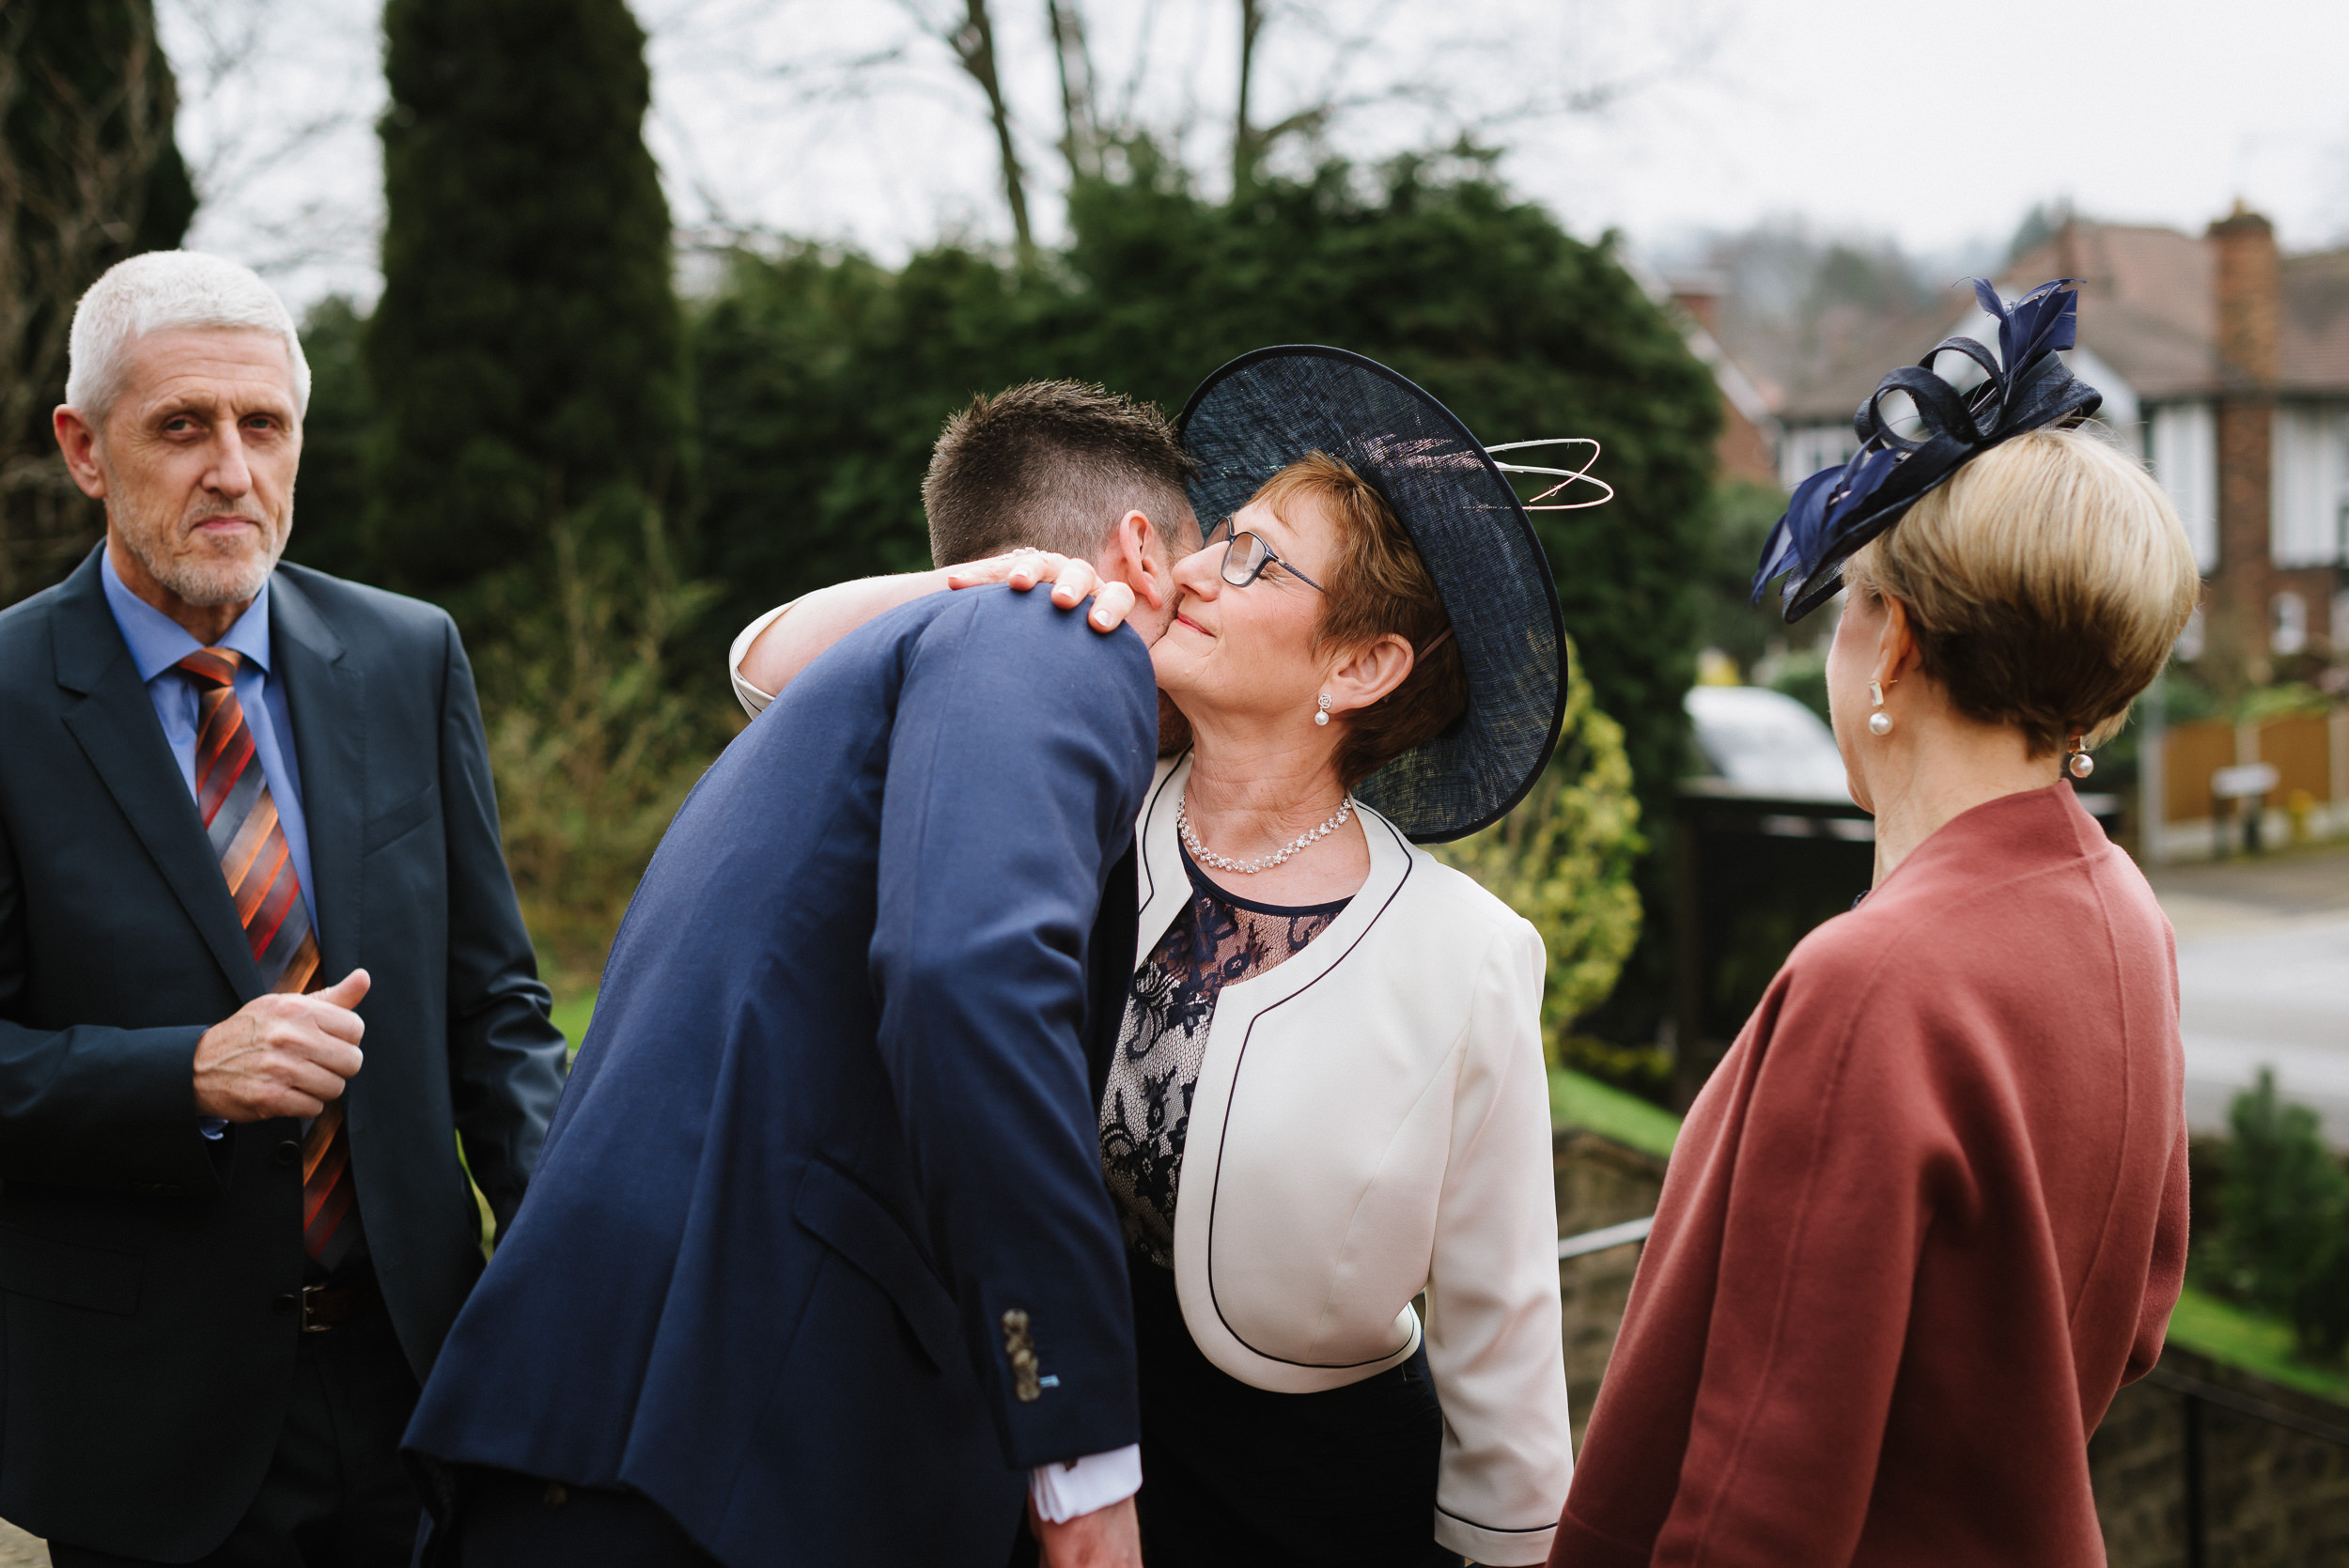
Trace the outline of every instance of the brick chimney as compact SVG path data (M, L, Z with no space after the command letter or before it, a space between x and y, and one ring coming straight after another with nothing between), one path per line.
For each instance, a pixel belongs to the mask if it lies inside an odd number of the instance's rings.
M2230 386L2270 395L2279 370L2279 272L2278 248L2271 223L2238 201L2230 216L2209 225L2208 237L2216 250L2217 320L2222 366Z
M2230 675L2261 685L2272 676L2267 630L2273 584L2270 542L2272 430L2279 355L2280 288L2278 249L2272 224L2238 200L2232 214L2208 225L2207 241L2213 247L2217 353L2221 390L2217 411L2219 561L2212 586L2211 641L2222 657L2222 684L2234 684Z
M1727 287L1727 279L1719 272L1706 272L1675 276L1669 280L1672 300L1687 312L1705 332L1718 339L1719 305Z

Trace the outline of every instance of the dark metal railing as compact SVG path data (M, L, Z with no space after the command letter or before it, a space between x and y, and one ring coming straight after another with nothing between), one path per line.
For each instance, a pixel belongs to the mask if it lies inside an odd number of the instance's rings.
M1643 1241L1648 1237L1654 1222L1654 1216L1640 1219L1559 1239L1557 1255L1560 1261Z
M2349 1449L2349 1427L2312 1417L2245 1392L2157 1364L2144 1378L2148 1384L2181 1395L2183 1424L2181 1456L2184 1494L2185 1560L2186 1568L2208 1568L2208 1522L2205 1499L2205 1456L2204 1408L2214 1406Z

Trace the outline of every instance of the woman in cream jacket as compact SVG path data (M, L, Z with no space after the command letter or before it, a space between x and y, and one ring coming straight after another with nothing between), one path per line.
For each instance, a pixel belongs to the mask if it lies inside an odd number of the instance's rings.
M1194 398L1185 423L1212 517L1219 471L1253 491L1174 571L1175 613L1152 652L1159 683L1190 729L1190 748L1163 762L1138 825L1140 924L1125 1027L1101 1105L1104 1171L1128 1240L1142 1383L1144 1560L1164 1568L1258 1560L1410 1564L1541 1561L1571 1466L1563 1367L1548 1101L1538 1019L1546 963L1538 935L1497 898L1409 842L1456 831L1468 778L1508 774L1512 799L1544 761L1546 711L1514 758L1492 660L1532 643L1521 613L1461 629L1444 605L1509 595L1502 536L1523 514L1478 507L1455 472L1379 462L1385 443L1311 426L1265 451L1264 387L1337 375L1404 400L1424 396L1359 363L1292 354L1229 366ZM1396 821L1350 794L1399 762L1416 785L1393 792ZM1383 483L1325 450L1350 436L1349 453ZM1217 455L1226 438L1252 447L1238 462ZM1328 397L1358 419L1371 398Z
M1284 961L1221 987L1201 1025L1196 1078L1175 1077L1159 1146L1181 1155L1170 1233L1136 1203L1129 1141L1119 1134L1117 1094L1166 1071L1135 1050L1136 1006L1105 1107L1104 1163L1132 1247L1143 1369L1144 1542L1149 1563L1238 1561L1237 1533L1295 1561L1536 1563L1550 1543L1544 1500L1563 1494L1570 1473L1547 1099L1537 1020L1545 955L1533 929L1466 877L1436 862L1375 812L1352 813L1367 868L1333 919ZM1136 992L1163 983L1152 955L1189 911L1218 903L1184 853L1175 821L1194 769L1189 754L1163 765L1140 825L1143 895ZM1201 1388L1212 1376L1245 1388ZM1411 1303L1425 1290L1425 1325Z

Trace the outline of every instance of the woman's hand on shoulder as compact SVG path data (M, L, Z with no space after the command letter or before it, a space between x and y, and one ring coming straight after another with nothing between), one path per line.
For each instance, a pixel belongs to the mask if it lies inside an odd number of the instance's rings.
M947 568L947 582L951 590L1002 583L1024 593L1042 583L1052 584L1051 601L1062 610L1073 609L1090 595L1096 601L1086 620L1097 631L1107 633L1123 625L1135 601L1133 591L1123 582L1104 581L1090 563L1055 552L1036 550L1020 550Z

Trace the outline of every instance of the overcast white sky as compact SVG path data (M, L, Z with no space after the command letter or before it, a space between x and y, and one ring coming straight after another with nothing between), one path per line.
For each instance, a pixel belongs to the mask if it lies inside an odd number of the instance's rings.
M1860 0L1292 0L1268 32L1257 84L1265 120L1326 92L1371 101L1336 122L1330 145L1361 157L1420 144L1436 129L1548 95L1624 87L1603 109L1506 121L1488 129L1515 185L1585 236L1616 226L1651 254L1671 256L1695 232L1787 216L1939 255L1999 246L2032 202L2068 199L2086 214L2198 229L2241 196L2276 220L2287 249L2349 241L2349 5L2341 0L1988 0L1935 8ZM976 93L909 23L909 0L636 0L652 38L656 104L647 131L681 225L724 225L857 244L891 256L946 234L1007 236L992 141ZM335 289L371 298L381 195L372 121L383 100L374 0L158 0L186 100L179 133L207 198L190 242L263 266L302 303ZM1184 147L1195 166L1213 171L1225 155L1236 39L1237 0L1090 0L1100 94ZM1057 233L1057 79L1044 44L1043 0L993 0L1043 232ZM1448 101L1435 112L1390 96L1398 85ZM957 0L910 0L941 14ZM885 66L845 63L896 51Z

